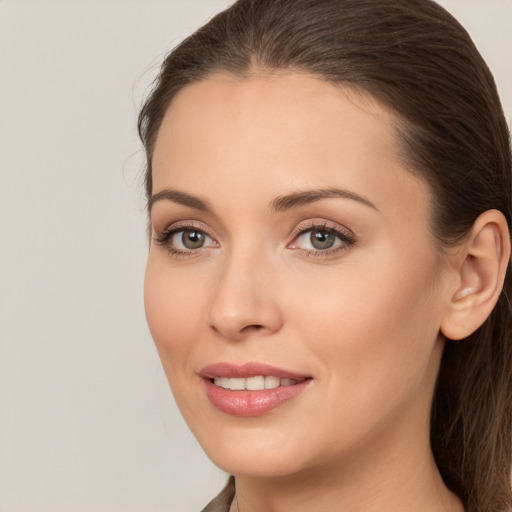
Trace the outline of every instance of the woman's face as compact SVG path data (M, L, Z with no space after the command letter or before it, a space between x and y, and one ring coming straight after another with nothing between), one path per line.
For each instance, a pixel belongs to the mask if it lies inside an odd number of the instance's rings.
M238 475L283 476L321 468L391 453L398 460L417 450L428 449L429 411L442 348L439 328L448 299L449 277L428 227L430 203L428 186L405 169L399 157L391 113L372 99L305 75L283 73L240 79L219 74L183 89L171 104L160 129L153 157L152 239L145 282L145 303L149 326L177 402L186 421L211 459L224 470Z

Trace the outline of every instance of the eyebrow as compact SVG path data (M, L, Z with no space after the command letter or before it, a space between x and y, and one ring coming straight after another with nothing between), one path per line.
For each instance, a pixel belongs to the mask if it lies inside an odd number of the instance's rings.
M168 200L178 204L204 212L211 212L212 210L207 202L197 197L184 192L169 189L165 189L149 197L147 204L147 208L150 213L154 204L159 201Z
M304 206L319 200L333 198L340 198L353 200L379 211L377 207L369 200L353 192L344 189L336 188L328 188L324 189L317 189L297 192L279 197L272 201L271 207L274 211L279 212L298 207Z
M287 210L304 206L323 199L338 198L353 200L379 211L377 207L369 200L353 192L344 189L334 188L327 188L325 189L316 189L296 192L278 197L271 202L271 210L277 212L282 212ZM148 211L150 212L154 204L159 201L166 200L191 208L204 212L211 213L212 209L207 201L187 193L170 189L165 189L149 197L147 204Z

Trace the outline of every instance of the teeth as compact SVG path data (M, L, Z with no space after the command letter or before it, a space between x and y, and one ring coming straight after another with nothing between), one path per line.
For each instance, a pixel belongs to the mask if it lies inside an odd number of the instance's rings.
M226 389L230 389L229 381L230 379L229 378L221 377L217 377L214 379L214 383L218 386L222 387Z
M245 389L248 390L261 390L265 388L265 378L262 376L257 376L253 377L250 377L246 379L245 380Z
M265 379L265 389L272 389L276 388L280 386L280 380L278 377L270 376L266 376Z
M246 379L244 378L230 378L229 381L229 389L234 390L245 390L245 383Z
M282 386L290 386L294 385L299 381L287 378L281 378L274 376L252 376L254 377L242 378L214 377L214 384L223 388L233 390L254 390L273 389Z

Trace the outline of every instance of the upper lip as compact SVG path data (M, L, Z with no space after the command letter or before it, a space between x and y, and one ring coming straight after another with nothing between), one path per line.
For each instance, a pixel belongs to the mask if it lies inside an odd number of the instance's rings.
M201 377L211 379L217 377L226 377L230 378L241 377L246 378L254 376L273 376L281 378L287 378L295 380L300 380L310 377L306 375L262 363L254 362L250 362L240 365L224 362L221 362L208 365L202 369L199 373Z

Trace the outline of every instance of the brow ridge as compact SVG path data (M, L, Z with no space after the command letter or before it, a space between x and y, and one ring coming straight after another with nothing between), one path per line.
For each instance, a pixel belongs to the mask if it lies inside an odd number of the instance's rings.
M333 198L340 198L353 200L378 211L378 209L371 201L366 198L348 190L330 187L325 189L317 189L300 191L278 197L271 202L271 210L277 212L282 212L294 208L305 206L319 200ZM165 189L149 197L147 204L147 208L150 213L154 204L159 201L168 200L178 204L205 212L213 212L207 201L187 193L181 191L169 189Z

